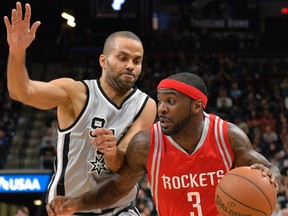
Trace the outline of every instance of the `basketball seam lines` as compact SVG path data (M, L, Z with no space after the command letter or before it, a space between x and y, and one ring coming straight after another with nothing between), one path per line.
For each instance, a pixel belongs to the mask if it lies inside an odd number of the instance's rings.
M263 194L263 192L254 182L249 179L243 177L243 176L235 174L226 174L229 175L236 176L241 177L241 178L246 180L253 184L255 187L259 189L259 190L264 196L268 202L270 207L270 212L272 209L271 204L268 198L264 192ZM219 189L224 193L232 199L235 200L237 199L235 199L228 194L222 189L220 185L219 184ZM237 200L237 202L238 202L245 206L255 210L259 212L263 212L261 211L260 211L249 206L248 206L241 202ZM264 211L263 213L266 215Z

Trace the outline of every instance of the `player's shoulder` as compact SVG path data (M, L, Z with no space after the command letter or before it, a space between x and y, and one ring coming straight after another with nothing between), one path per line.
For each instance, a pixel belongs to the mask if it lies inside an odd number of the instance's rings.
M228 123L228 134L230 142L234 143L238 143L240 146L245 143L250 143L249 139L246 133L239 127L233 123L229 122Z
M148 103L151 108L152 109L156 111L157 107L157 106L156 102L153 98L149 97L147 103L147 105Z
M86 88L85 84L81 81L77 81L71 78L58 78L60 79L56 79L50 82L51 83L54 85L59 87L70 95L74 97L77 95L81 94L85 94L86 92Z
M239 127L235 124L231 122L227 122L228 127L228 131L231 133L235 133L238 134L244 132L239 128L241 127Z
M156 107L156 101L149 95L145 92L141 91L140 89L136 88L135 91L136 94L138 91L138 95L139 93L142 97L143 99L144 97L147 102L148 105L149 103L149 106Z

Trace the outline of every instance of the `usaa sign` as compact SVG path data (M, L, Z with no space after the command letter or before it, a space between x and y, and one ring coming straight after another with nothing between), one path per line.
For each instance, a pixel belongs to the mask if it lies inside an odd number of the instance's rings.
M46 192L48 183L49 183L50 178L50 174L1 174L0 177L0 193L25 193Z

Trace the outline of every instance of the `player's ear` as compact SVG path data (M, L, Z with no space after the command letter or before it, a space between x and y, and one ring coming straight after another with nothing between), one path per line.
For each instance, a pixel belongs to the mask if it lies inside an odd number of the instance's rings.
M204 110L203 109L203 103L201 99L197 99L199 100L194 101L193 106L194 111L197 112Z
M99 63L102 68L106 68L106 59L107 59L106 55L102 54L101 54L99 58Z

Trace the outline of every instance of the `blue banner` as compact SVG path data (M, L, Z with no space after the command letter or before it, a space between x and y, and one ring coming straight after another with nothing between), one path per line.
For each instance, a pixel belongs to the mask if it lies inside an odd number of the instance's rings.
M22 174L0 174L0 193L31 193L40 192L38 193L46 192L47 188L51 175L47 173L48 174L24 174L20 173Z

